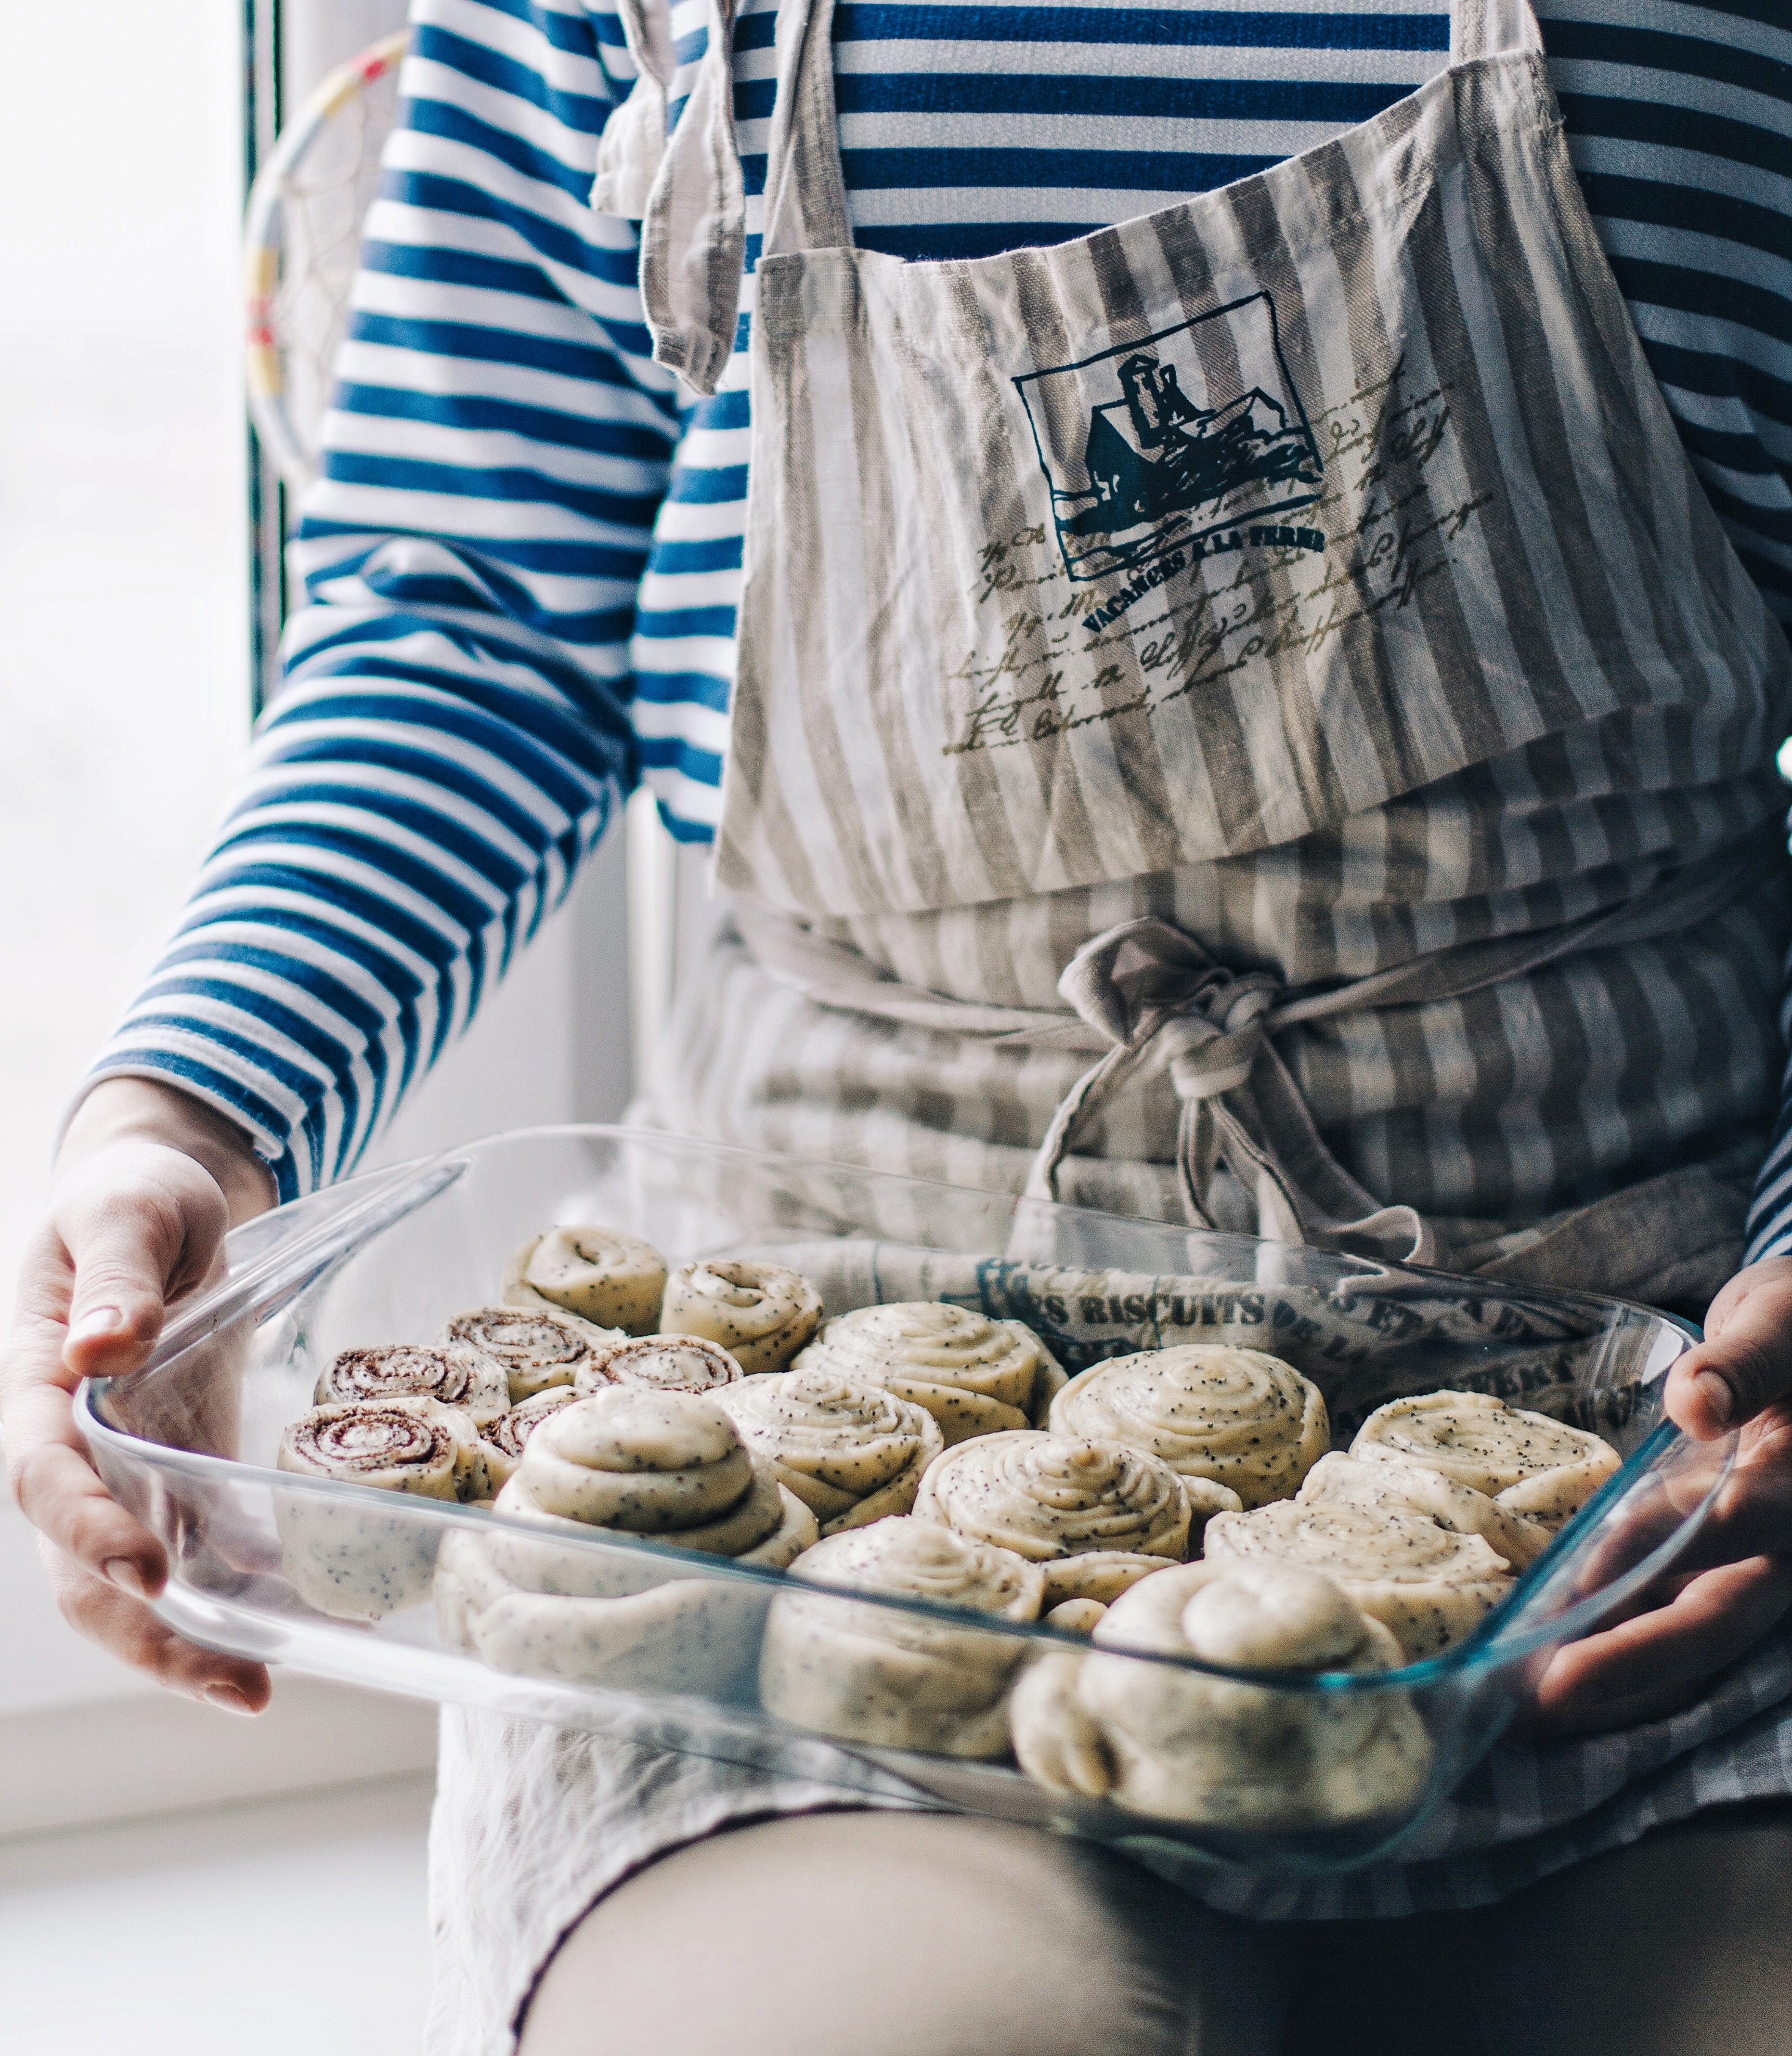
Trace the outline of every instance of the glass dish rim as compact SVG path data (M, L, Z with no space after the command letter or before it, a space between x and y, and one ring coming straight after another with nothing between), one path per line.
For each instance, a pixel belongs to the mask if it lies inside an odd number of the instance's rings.
M82 1380L73 1398L77 1429L105 1442L124 1464L148 1465L208 1481L233 1481L392 1512L395 1497L409 1514L455 1525L490 1524L540 1541L540 1525L490 1509L403 1494L159 1444L113 1425L97 1410L112 1389L163 1370L249 1308L259 1287L269 1286L275 1311L350 1252L342 1245L366 1230L369 1241L459 1183L484 1147L544 1139L659 1144L772 1169L785 1166L1021 1205L1023 1196L823 1159L756 1150L614 1123L548 1123L493 1133L445 1150L341 1180L307 1199L369 1188L362 1202L328 1216L284 1248L269 1251L171 1320L143 1366L118 1377ZM1566 1524L1504 1601L1466 1639L1435 1655L1386 1671L1306 1673L1227 1667L1173 1652L1103 1643L1038 1622L1017 1622L911 1595L867 1591L611 1530L555 1536L572 1548L637 1550L651 1560L777 1591L813 1592L888 1609L943 1625L1008 1635L1077 1655L1114 1655L1225 1680L1328 1694L1429 1688L1456 1675L1517 1663L1547 1643L1576 1640L1592 1619L1658 1579L1702 1530L1735 1464L1737 1435L1728 1433L1714 1483L1669 1535L1618 1577L1545 1620L1526 1625L1525 1617L1543 1584L1569 1562L1572 1540L1646 1474L1659 1453L1685 1437L1664 1418ZM1473 1276L1169 1222L1053 1201L1052 1210L1117 1226L1161 1229L1249 1251L1286 1247L1342 1275L1410 1277L1418 1285L1469 1285L1483 1297L1535 1297L1635 1314L1699 1340L1695 1325L1664 1311L1608 1296ZM296 1268L300 1282L282 1288L271 1281ZM252 1229L282 1210L275 1208L242 1225Z

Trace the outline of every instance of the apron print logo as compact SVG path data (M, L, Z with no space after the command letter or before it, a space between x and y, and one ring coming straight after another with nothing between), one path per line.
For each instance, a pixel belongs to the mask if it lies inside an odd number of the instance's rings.
M1263 291L1191 321L1077 362L1016 377L1050 491L1058 543L1070 576L1085 581L1141 564L1240 520L1308 505L1319 497L1324 469L1315 439L1282 354L1272 301Z

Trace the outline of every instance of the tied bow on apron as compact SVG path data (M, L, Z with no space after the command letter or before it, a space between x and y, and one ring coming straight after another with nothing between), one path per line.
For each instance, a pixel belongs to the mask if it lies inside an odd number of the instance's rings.
M1061 1102L1033 1165L1027 1196L1054 1199L1058 1168L1084 1119L1121 1087L1165 1069L1181 1102L1177 1163L1185 1204L1195 1224L1214 1227L1209 1196L1222 1160L1255 1200L1262 1236L1291 1243L1322 1240L1424 1264L1438 1261L1436 1236L1413 1208L1381 1206L1337 1161L1322 1141L1298 1087L1271 1038L1278 1030L1355 1006L1352 987L1299 1001L1268 972L1234 973L1216 963L1197 942L1163 920L1148 916L1121 924L1086 943L1063 972L1058 990L1086 1023L1109 1038L1111 1046Z

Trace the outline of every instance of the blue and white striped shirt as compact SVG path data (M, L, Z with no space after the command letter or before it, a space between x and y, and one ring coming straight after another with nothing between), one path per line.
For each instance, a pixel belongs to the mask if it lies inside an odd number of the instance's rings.
M586 205L601 126L634 78L617 17L597 0L419 0L402 121L372 214L320 481L307 497L293 559L307 598L288 634L288 688L263 723L251 765L175 938L97 1071L171 1075L247 1126L289 1198L346 1172L567 888L624 792L644 779L680 836L706 840L718 813L742 554L749 434L744 355L774 79L775 0L742 0L734 66L736 120L749 198L748 272L735 357L714 397L689 406L651 360L636 283L635 231ZM1449 20L1435 0L1299 0L1240 11L1116 0L840 0L833 30L842 156L856 241L910 259L975 255L1063 239L1244 176L1373 116L1446 62ZM1740 554L1781 617L1792 621L1792 26L1776 0L1541 0L1548 61L1594 220L1691 460ZM1763 1179L1754 1250L1792 1245L1792 1117L1783 1117ZM674 119L704 47L703 0L678 0Z

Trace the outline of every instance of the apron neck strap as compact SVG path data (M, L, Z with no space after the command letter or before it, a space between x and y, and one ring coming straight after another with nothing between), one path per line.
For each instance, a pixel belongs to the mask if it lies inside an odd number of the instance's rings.
M1450 61L1453 65L1513 53L1541 53L1543 47L1540 27L1531 0L1454 0L1450 11L1451 30Z
M832 44L835 0L781 0L778 16L778 85L768 150L762 258L806 251L850 247L852 241L840 150Z

